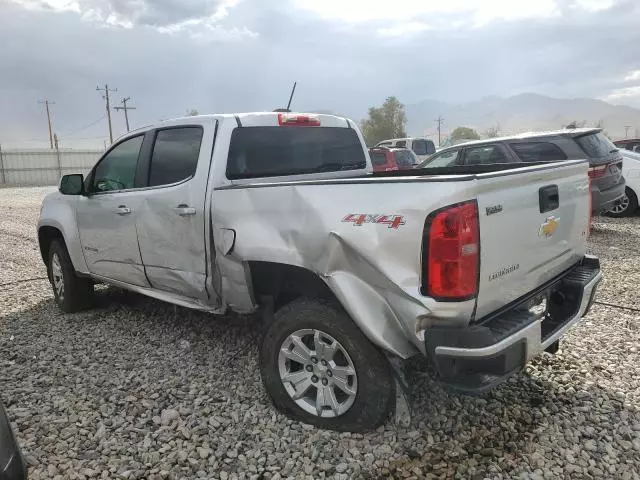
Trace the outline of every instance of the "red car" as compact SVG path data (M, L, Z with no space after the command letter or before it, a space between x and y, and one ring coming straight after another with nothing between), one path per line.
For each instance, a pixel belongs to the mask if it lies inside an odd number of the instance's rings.
M371 159L374 172L413 169L418 162L418 159L410 149L398 148L374 147L369 149L369 154Z

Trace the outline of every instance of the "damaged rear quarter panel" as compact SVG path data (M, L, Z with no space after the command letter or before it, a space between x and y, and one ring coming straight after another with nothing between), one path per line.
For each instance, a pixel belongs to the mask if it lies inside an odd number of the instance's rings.
M244 188L219 189L213 194L215 238L221 238L223 229L235 230L235 242L232 252L225 256L221 246L224 242L216 240L218 266L223 276L223 297L238 296L232 286L249 280L241 265L249 261L267 261L302 267L319 275L327 284L359 327L375 344L396 355L406 358L423 350L423 343L415 331L419 319L431 316L434 302L420 294L421 256L422 237L425 220L436 198L439 206L447 203L449 196L459 202L460 188L454 188L454 182L409 182L393 181L382 182L371 180L360 182L295 183ZM468 321L473 308L472 301L446 306L439 316L458 321ZM342 221L351 214L388 215L387 219L402 215L404 224L393 226L388 223Z

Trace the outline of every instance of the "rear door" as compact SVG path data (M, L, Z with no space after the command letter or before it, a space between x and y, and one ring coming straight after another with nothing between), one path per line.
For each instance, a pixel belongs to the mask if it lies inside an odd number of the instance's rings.
M415 154L419 161L424 161L436 152L435 145L431 140L421 139L413 139L410 147L414 154Z
M510 163L512 160L507 150L502 145L495 143L497 144L482 145L472 146L464 148L463 153L463 164L471 166L478 165L499 164Z
M214 127L205 129L202 125L179 125L153 131L153 144L145 171L148 188L136 219L140 252L147 276L152 287L199 300L209 301L214 293L207 290L208 256L205 231L206 215L205 202L214 135Z
M570 162L533 170L529 167L511 170L508 174L478 174L477 192L480 226L480 275L478 300L476 317L479 318L527 294L577 263L585 255L589 212L589 185L586 162Z

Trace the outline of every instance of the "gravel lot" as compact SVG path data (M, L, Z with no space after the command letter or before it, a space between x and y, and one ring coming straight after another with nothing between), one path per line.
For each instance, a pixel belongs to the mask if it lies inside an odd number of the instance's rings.
M236 317L215 318L112 289L100 289L98 308L81 314L63 315L56 309L46 280L15 282L45 275L34 234L40 202L47 189L0 189L0 391L30 465L30 478L225 478L462 478L640 478L640 313L599 305L570 334L555 357L546 355L506 384L480 399L445 393L416 362L411 371L413 424L405 430L390 423L367 435L326 432L288 420L274 410L262 388L255 356L256 320ZM640 307L640 218L620 220L597 219L589 248L603 260L606 279L600 290L599 301Z

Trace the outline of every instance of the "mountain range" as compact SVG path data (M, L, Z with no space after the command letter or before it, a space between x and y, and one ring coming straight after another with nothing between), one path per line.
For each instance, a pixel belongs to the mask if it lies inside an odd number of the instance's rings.
M527 93L505 98L490 96L477 101L461 104L446 103L434 100L426 100L405 106L407 118L407 132L411 135L423 135L437 140L438 136L436 119L442 117L441 137L443 141L455 127L464 126L474 128L481 136L486 136L487 129L498 128L499 136L529 131L559 129L574 121L585 126L601 126L612 139L640 136L640 109L619 105L614 105L601 100L584 98L566 99L554 98L537 94Z

